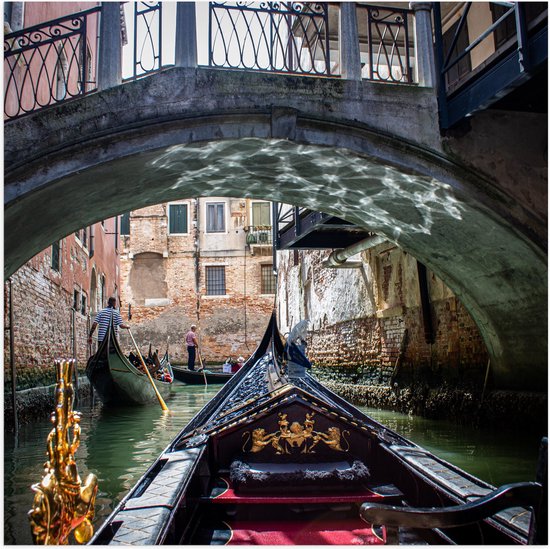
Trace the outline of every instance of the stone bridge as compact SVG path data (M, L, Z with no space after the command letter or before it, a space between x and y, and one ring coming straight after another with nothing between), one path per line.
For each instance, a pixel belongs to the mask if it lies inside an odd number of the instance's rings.
M70 232L116 214L165 201L198 196L243 196L283 202L333 214L385 236L428 266L455 292L476 321L488 348L496 386L539 390L546 387L547 334L547 300L545 120L530 115L485 111L472 118L469 124L453 135L440 136L437 101L432 87L203 68L173 68L137 81L120 85L5 123L5 274L6 278L39 251Z

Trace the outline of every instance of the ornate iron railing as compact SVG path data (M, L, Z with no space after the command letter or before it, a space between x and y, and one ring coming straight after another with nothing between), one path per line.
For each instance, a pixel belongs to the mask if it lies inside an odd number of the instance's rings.
M144 2L126 3L133 12L132 17L133 25L132 30L132 75L124 80L131 80L139 78L158 71L162 68L162 14L162 2Z
M83 95L95 89L95 67L91 53L95 47L93 43L97 35L99 6L91 9L8 34L4 38L4 110L5 118L10 119L74 97Z
M366 53L366 60L361 73L365 79L399 83L413 83L413 77L412 67L413 47L411 41L412 36L413 12L409 10L361 4L357 4L357 17L359 29L366 28L366 37L360 36L362 60Z
M237 2L211 2L209 9L209 66L236 69L246 69L320 75L332 75L330 53L328 4L320 2L260 2L239 1Z

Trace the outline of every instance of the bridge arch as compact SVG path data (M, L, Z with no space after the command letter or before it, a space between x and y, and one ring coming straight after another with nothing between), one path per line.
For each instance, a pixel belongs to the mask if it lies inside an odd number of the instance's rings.
M334 214L385 236L422 261L450 287L469 310L485 339L498 385L506 387L539 388L546 380L546 257L510 216L510 200L481 175L473 173L444 155L436 144L435 130L422 129L429 119L430 100L420 93L420 110L409 117L404 128L384 126L380 113L363 113L354 121L347 103L338 111L319 100L319 95L352 94L353 90L317 90L313 107L306 105L311 90L299 90L298 98L252 104L249 97L239 103L219 84L214 95L204 96L196 88L189 97L183 92L170 103L164 89L159 92L165 99L151 109L151 93L143 95L146 108L129 113L139 102L139 91L156 84L137 82L132 93L123 86L5 126L12 131L11 152L19 148L21 155L8 155L5 194L5 273L9 274L58 237L107 217L151 204L198 196L243 196L284 202ZM32 127L32 138L37 139L36 121L44 128L59 131L47 143L38 142L31 152L25 152L26 132ZM81 126L71 127L71 116L81 116ZM309 85L302 78L297 86L319 86L317 79ZM109 102L109 112L97 108L101 102ZM417 131L416 141L402 134Z

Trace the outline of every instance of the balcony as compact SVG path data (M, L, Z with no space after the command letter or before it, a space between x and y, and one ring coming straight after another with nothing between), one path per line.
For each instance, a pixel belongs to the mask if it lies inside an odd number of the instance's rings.
M272 225L262 225L260 226L249 226L245 227L246 237L246 244L249 246L251 255L271 255L272 253L273 240Z

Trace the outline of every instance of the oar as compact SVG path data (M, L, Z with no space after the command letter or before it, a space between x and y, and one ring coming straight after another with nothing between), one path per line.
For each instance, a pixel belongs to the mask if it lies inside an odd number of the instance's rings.
M197 352L199 360L202 370L205 386L207 386L208 385L204 369L204 367L201 356L200 352L197 348Z
M132 334L130 329L127 330L131 338L139 358L141 362L145 369L145 371L154 390L159 401L161 407L164 412L169 410L156 386L138 347Z

